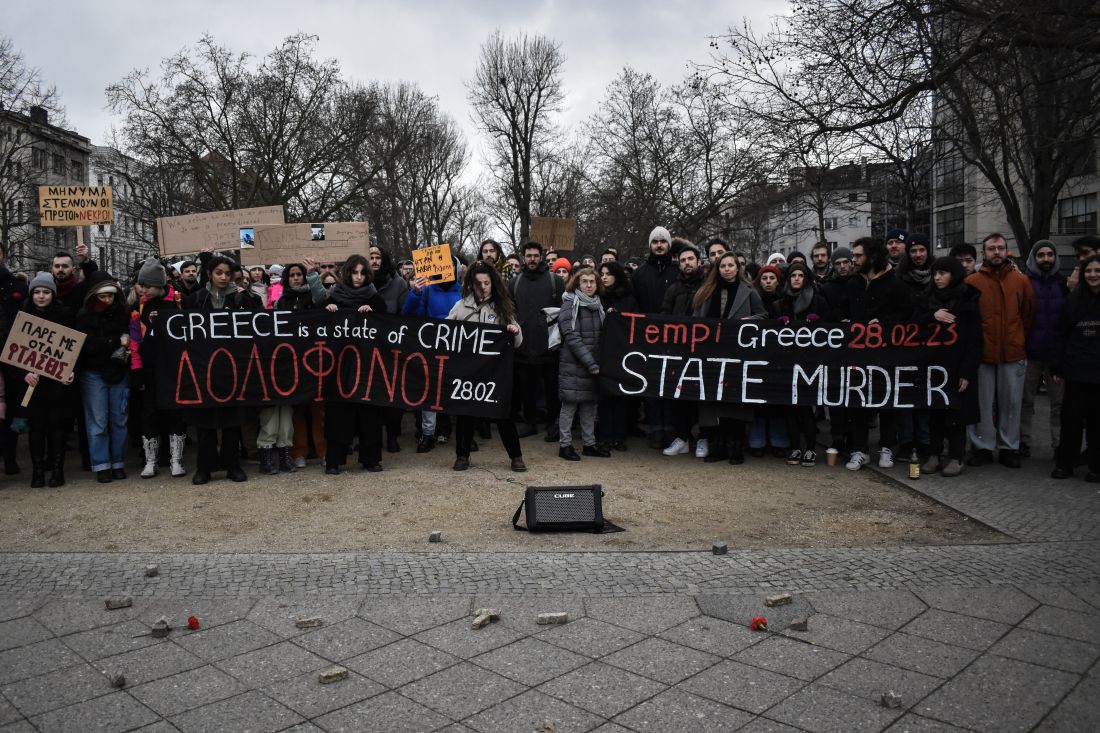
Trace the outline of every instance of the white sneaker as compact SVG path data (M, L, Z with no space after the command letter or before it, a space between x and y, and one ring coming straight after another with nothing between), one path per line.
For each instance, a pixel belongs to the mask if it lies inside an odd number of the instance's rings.
M680 438L676 438L669 446L662 451L664 455L669 456L684 454L689 452L690 447L688 442Z
M848 462L845 467L849 470L856 471L860 470L869 460L869 456L861 452L857 451L852 453Z
M894 459L892 450L888 448L880 448L878 463L879 468L888 469L894 467Z
M703 459L709 456L709 443L707 438L699 438L696 445L695 456L696 458Z
M303 456L299 456L294 459L294 464L295 468L299 468L299 469L307 467L307 459Z

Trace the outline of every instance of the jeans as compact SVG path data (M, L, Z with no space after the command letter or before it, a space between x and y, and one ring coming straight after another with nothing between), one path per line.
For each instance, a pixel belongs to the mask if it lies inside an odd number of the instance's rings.
M106 383L99 371L87 371L80 374L80 378L86 429L89 447L91 470L95 472L124 468L127 445L127 420L129 405L129 385L127 377L117 384Z
M748 436L748 443L750 448L757 449L763 448L769 445L774 448L788 448L790 444L790 437L787 432L786 423L779 410L766 409L757 409L755 418L750 425Z
M973 447L978 450L990 450L997 449L1014 450L1019 449L1021 408L1027 368L1026 359L1021 361L996 364L981 364L979 369L978 384L981 421L967 429Z

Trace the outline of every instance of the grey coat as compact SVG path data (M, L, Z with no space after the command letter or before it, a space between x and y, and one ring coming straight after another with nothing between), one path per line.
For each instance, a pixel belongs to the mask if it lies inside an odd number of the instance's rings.
M599 399L597 378L589 370L598 367L597 357L603 324L599 312L588 308L578 308L575 329L573 323L574 299L570 293L563 297L558 319L562 343L560 352L559 396L562 401L573 402L593 402Z

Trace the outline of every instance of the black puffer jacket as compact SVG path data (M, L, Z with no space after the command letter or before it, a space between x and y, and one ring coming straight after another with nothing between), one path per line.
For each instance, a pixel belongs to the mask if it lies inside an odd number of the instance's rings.
M661 313L668 315L683 316L691 316L694 309L693 302L695 294L706 277L701 267L687 275L681 271L677 280L669 286L664 295Z
M90 278L84 307L76 314L76 326L86 337L78 361L78 370L99 372L108 384L118 384L126 377L130 366L128 358L119 359L111 357L122 346L121 337L128 334L130 315L119 285L107 272L99 271ZM105 310L97 311L96 295L103 287L114 287L116 291L114 302Z
M603 327L601 309L578 307L572 293L567 293L563 299L558 321L562 342L560 357L559 396L561 400L571 402L588 402L600 399L596 378L590 370L599 366L596 357L599 351L599 345ZM574 309L576 313L575 327L573 321Z
M652 314L661 312L663 306L665 292L679 278L679 268L671 254L660 257L651 253L644 264L639 267L633 274L631 278L633 292L639 304L641 312Z
M1056 340L1055 357L1052 367L1053 373L1069 381L1087 384L1100 384L1100 296L1079 288L1068 299Z
M867 322L876 319L885 322L904 322L910 320L913 310L913 295L911 289L900 280L892 268L870 281L859 274L852 276L847 282L848 316L852 321Z

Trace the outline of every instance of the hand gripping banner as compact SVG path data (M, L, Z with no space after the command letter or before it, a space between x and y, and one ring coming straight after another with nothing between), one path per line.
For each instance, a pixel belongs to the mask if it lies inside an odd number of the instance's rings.
M779 321L682 318L627 313L607 315L600 351L600 375L603 389L612 395L783 406L810 405L857 408L895 408L940 409L958 406L958 376L963 347L956 324L876 323L784 323Z
M474 323L340 311L311 310L307 311L178 311L162 317L147 337L153 339L158 403L178 407L258 406L328 400L354 402L491 418L507 417L512 393L513 338L502 328Z

